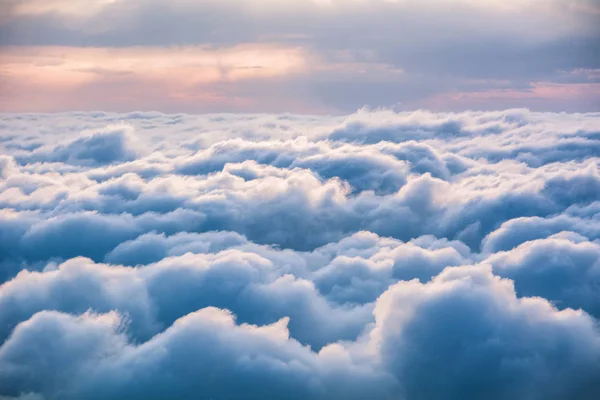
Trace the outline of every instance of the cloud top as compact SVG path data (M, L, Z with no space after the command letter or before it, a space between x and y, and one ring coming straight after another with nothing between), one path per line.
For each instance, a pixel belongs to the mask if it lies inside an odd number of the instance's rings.
M137 113L6 114L0 127L0 372L0 399L197 399L456 399L596 399L600 372L600 223L599 114L536 113L523 109L492 112L438 113L363 109L345 117L232 114L204 115Z

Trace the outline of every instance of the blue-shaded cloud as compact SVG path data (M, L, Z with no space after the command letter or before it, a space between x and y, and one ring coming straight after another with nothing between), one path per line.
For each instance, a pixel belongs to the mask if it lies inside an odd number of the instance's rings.
M12 400L178 398L248 399L252 398L345 399L596 399L600 360L600 181L599 158L593 145L600 129L600 115L536 113L525 110L447 114L364 109L345 117L306 117L291 115L166 115L158 113L115 114L7 115L0 126L0 349L0 398Z
M54 145L46 149L36 149L27 156L17 157L17 161L22 164L37 162L56 162L68 164L83 165L104 165L134 160L140 152L140 148L136 148L135 137L131 131L131 127L127 126L112 126L98 132L92 132L70 142L63 144Z

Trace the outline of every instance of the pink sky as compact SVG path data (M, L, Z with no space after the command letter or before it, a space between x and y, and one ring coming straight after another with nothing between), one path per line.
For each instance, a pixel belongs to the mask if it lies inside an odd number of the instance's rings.
M600 56L599 7L591 0L543 0L510 1L386 0L225 0L218 2L206 0L5 0L0 21L0 112L49 112L75 110L205 112L260 112L347 113L363 106L417 108L445 110L505 108L513 106L570 111L600 109Z

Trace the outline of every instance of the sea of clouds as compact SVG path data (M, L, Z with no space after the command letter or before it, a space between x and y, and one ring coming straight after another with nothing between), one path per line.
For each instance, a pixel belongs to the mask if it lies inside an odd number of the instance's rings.
M0 125L0 399L222 399L398 399L411 400L460 399L598 399L600 383L600 113L576 114L535 113L524 110L451 114L364 109L345 117L316 117L289 115L194 115L84 113L2 115Z

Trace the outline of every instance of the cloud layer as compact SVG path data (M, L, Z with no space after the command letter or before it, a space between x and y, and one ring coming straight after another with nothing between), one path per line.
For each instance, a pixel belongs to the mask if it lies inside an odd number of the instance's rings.
M595 399L600 391L600 223L600 114L535 113L524 109L453 114L364 109L345 117L222 114L201 116L141 113L6 114L0 127L0 393L2 399L209 398L216 399L283 398L314 399Z

